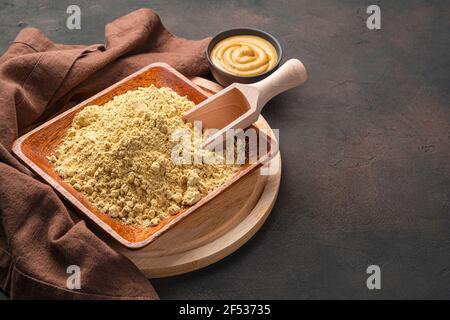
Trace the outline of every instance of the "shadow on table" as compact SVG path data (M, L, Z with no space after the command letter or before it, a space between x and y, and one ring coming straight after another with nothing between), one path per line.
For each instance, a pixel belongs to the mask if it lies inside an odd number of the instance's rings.
M9 299L4 292L0 290L0 300L8 300Z

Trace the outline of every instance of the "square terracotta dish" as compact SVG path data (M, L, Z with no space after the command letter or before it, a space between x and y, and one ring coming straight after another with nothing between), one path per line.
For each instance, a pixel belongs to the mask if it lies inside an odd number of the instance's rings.
M90 105L102 105L116 96L140 87L146 87L152 84L158 87L169 87L181 96L186 96L196 104L206 99L207 95L204 91L190 81L170 66L162 63L156 63L142 69L69 110L57 116L16 140L13 147L13 153L34 172L53 187L58 193L66 199L77 209L96 224L108 234L127 248L136 249L144 247L199 208L212 200L218 201L224 189L231 188L241 178L257 169L272 157L277 150L275 142L268 136L264 134L264 139L260 139L259 143L267 144L267 152L257 158L256 162L243 165L241 169L223 185L206 196L194 205L164 220L157 226L147 228L127 225L94 207L87 198L62 179L55 171L52 164L47 159L61 143L65 135L67 129L71 124L75 114Z

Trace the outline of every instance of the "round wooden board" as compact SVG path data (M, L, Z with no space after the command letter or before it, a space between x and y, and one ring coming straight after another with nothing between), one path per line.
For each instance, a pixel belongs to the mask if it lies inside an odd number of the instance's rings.
M211 223L204 225L198 224L202 217L195 221L195 217L181 225L170 234L141 249L133 250L111 243L117 250L129 258L149 278L158 278L182 274L202 268L220 260L235 251L250 239L260 228L270 213L277 198L281 176L281 157L279 152L265 167L270 166L273 171L271 175L261 175L262 168L255 172L254 176L249 178L249 183L242 182L242 188L252 188L251 192L245 191L251 195L243 201L231 201L226 204L226 208L211 208L211 212L207 212L208 215L217 217L223 214L226 221L220 224ZM221 88L218 85L202 78L196 78L191 80L204 89L214 92ZM267 133L273 136L273 132L263 117L259 117L258 124ZM172 241L171 237L176 239L181 241Z

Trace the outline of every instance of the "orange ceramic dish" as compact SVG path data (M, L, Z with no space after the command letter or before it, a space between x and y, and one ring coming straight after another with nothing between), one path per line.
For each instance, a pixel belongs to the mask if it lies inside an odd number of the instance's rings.
M45 123L16 140L13 146L13 153L34 172L48 183L63 197L71 203L74 207L111 236L127 248L136 249L144 247L199 208L212 200L219 201L222 193L225 189L229 188L243 177L259 168L277 152L276 144L270 137L264 134L264 138L261 143L267 143L267 153L259 157L256 162L243 166L241 170L222 186L210 193L194 205L163 221L157 226L147 228L127 225L113 218L94 207L87 198L63 180L55 171L52 164L47 160L47 156L51 155L63 139L67 128L71 125L74 115L85 107L91 105L102 105L114 97L128 91L153 84L157 87L168 87L182 96L186 96L196 104L206 99L207 95L204 91L167 64L155 63L144 68L58 116Z

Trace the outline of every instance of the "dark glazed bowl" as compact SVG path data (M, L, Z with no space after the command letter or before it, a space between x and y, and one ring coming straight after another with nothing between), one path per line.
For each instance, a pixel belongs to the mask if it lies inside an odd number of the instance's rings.
M207 48L206 53L211 72L215 79L223 86L227 86L233 83L245 83L245 84L257 82L263 79L275 71L279 67L283 53L282 47L278 40L272 35L261 30L249 28L237 28L224 31L213 37ZM237 35L251 35L258 36L266 40L273 45L277 53L278 57L276 65L271 69L263 73L256 76L239 76L228 73L212 63L210 55L215 45L222 40Z

